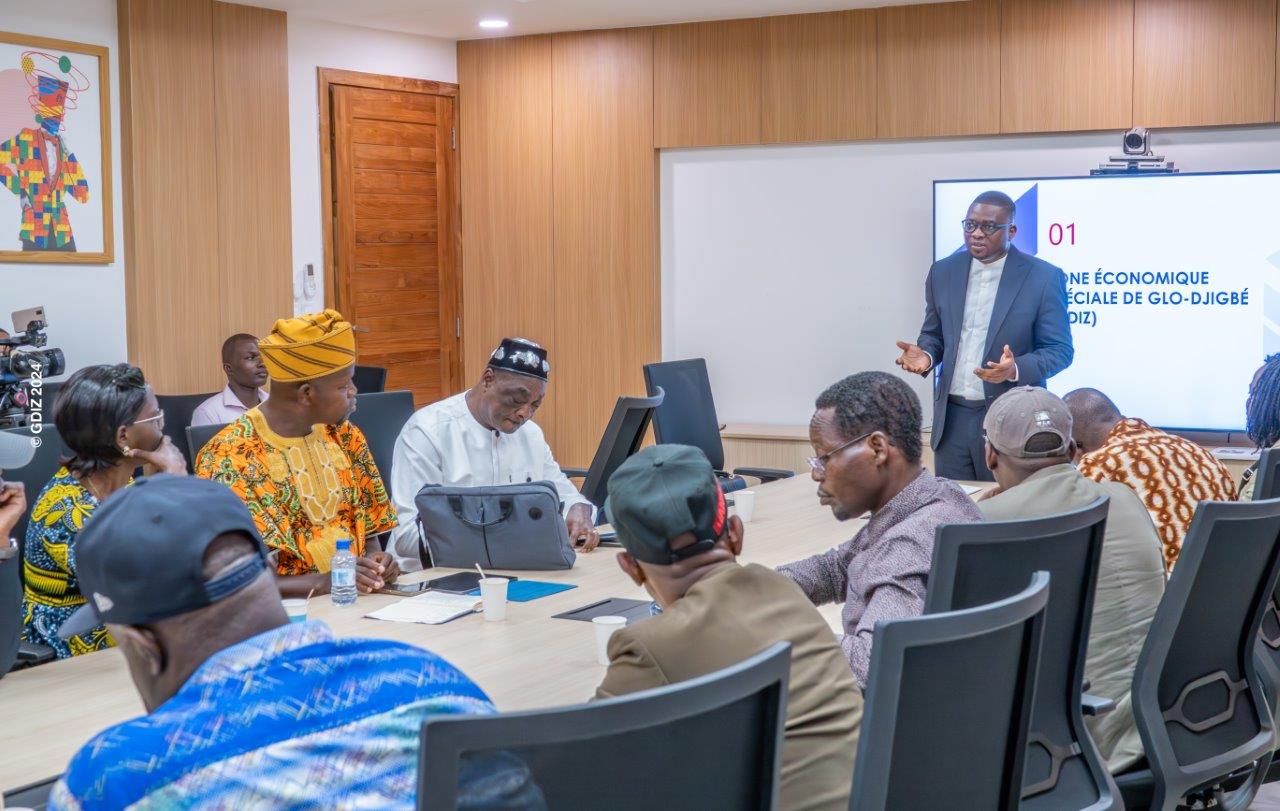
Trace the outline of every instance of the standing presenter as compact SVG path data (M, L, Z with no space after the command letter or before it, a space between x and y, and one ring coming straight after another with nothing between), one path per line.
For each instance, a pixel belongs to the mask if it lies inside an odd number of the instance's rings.
M957 480L994 480L986 465L982 424L988 405L1005 391L1018 385L1044 386L1047 379L1070 366L1074 353L1068 320L1065 276L1059 268L1013 247L1016 208L1012 199L1002 192L986 191L976 197L962 222L966 250L933 262L925 283L925 318L916 342L897 341L901 354L895 362L908 372L925 375L936 369L931 446L934 451L936 475Z

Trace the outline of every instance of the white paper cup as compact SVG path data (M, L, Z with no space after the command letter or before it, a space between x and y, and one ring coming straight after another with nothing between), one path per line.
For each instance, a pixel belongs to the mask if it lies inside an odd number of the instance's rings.
M596 616L592 620L595 631L598 664L606 666L610 664L607 649L609 639L613 633L625 626L627 622L626 618L621 616Z
M507 604L508 579L497 577L487 577L479 581L483 607L484 620L493 622L504 621Z
M307 621L308 617L307 600L304 598L288 598L281 601L291 623L302 623Z
M751 521L754 513L755 501L755 495L754 491L746 490L732 493L736 513L741 520L746 523Z

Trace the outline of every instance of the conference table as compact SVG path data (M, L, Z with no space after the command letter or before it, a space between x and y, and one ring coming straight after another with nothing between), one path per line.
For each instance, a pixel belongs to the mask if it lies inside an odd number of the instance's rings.
M487 623L481 614L467 615L442 625L411 624L368 619L364 615L404 597L377 594L360 596L354 606L335 607L326 595L310 600L309 618L325 621L338 636L394 639L432 650L460 668L484 690L500 710L521 710L577 703L589 699L606 671L595 659L594 629L590 622L556 619L552 616L612 597L648 599L620 570L615 561L616 548L602 547L578 556L574 567L566 571L510 572L522 578L571 584L574 588L525 603L509 602L505 621ZM12 673L0 681L0 790L8 790L62 773L72 755L98 731L144 713L121 653L113 648ZM861 519L838 523L828 509L818 505L815 483L806 475L758 486L754 514L746 527L742 562L775 566L826 550L850 538L865 522ZM436 569L401 576L404 582L441 576L458 570ZM833 627L839 629L839 604L820 609Z

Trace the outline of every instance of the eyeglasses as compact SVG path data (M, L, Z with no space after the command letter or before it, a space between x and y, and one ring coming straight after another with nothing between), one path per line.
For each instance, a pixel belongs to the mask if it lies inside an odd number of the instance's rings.
M826 462L836 454L871 436L876 431L872 431L850 440L844 443L828 452L818 456L809 458L806 460L810 467L816 472L821 473L825 473Z
M140 425L152 422L157 422L156 426L159 430L163 430L165 423L165 412L161 409L157 414L151 417L135 421L130 425Z
M963 219L961 223L965 233L971 233L980 228L984 234L988 236L992 235L1000 230L1007 229L1013 222L1001 224L987 222L983 223L970 219Z

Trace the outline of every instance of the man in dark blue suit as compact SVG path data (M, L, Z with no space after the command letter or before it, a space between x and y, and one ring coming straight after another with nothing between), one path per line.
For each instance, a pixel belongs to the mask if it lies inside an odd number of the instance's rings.
M931 266L925 285L926 310L923 326L915 344L896 342L902 353L895 363L910 372L924 375L936 369L932 437L936 475L959 480L993 480L986 465L982 422L989 404L1005 391L1020 385L1040 386L1071 363L1074 353L1068 320L1065 277L1059 268L1018 250L1011 243L1016 231L1014 201L1002 192L988 191L974 199L963 222L966 251L939 260Z

